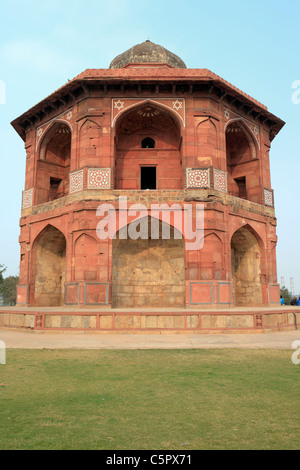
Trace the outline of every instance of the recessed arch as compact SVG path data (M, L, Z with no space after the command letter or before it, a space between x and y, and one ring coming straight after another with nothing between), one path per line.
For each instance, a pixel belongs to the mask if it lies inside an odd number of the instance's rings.
M41 143L39 150L39 157L37 161L37 171L36 176L37 180L36 203L39 204L51 201L66 196L69 191L69 179L71 152L72 132L68 123L57 120L50 125Z
M262 266L263 242L255 231L248 225L244 225L233 233L231 240L231 260L232 282L233 303L237 306L257 306L262 304L262 289L261 280Z
M147 175L151 170L151 183L148 189L182 189L181 138L181 127L177 119L170 110L146 100L123 112L116 122L115 129L115 189L147 190L147 184L143 184ZM146 149L140 144L146 140L156 145L145 145Z
M97 238L91 234L89 233L82 233L80 234L79 234L75 237L74 242L74 243L78 243L76 242L79 241L80 238L85 238L83 237L89 238L96 242L97 242Z
M257 156L259 149L258 143L257 142L256 137L251 128L244 119L240 118L235 118L230 120L226 123L224 127L225 135L226 135L228 130L231 126L235 126L240 128L244 133L248 141L249 145L251 148L251 155L254 160Z
M155 141L154 139L150 137L145 137L147 138L143 138L141 142L141 148L150 148L154 149L155 147Z
M197 125L196 131L197 145L197 157L200 164L208 167L209 166L217 166L216 158L218 157L219 141L219 136L218 129L215 123L213 118L210 117L206 118L202 118L201 121Z
M83 128L87 125L93 125L98 128L101 129L101 127L97 122L92 119L88 118L86 118L82 124L81 124L79 128L79 132L81 132Z
M44 160L45 158L45 150L49 142L58 128L62 127L65 128L68 133L72 136L73 130L71 125L68 121L61 119L55 119L57 120L53 121L44 129L42 138L41 139L37 149L39 157L39 159Z
M159 109L160 108L171 114L174 119L179 127L185 127L185 121L183 117L182 117L171 108L167 105L161 102L151 99L146 99L139 102L135 101L132 105L126 106L126 108L120 110L117 114L112 121L112 128L116 128L118 121L123 118L123 116L131 112L135 108L139 107L140 109L146 105L155 107Z
M211 232L204 236L204 241L203 246L199 253L200 259L200 280L210 280L212 279L219 280L223 279L224 273L223 267L224 263L224 254L223 243L219 235L215 232Z
M127 233L128 227L123 227L117 234L112 243L112 306L120 308L149 307L183 307L185 303L185 259L184 240L173 226L165 227L165 222L159 221L158 238L151 238L150 231L144 232L144 238L134 239L129 237L121 238ZM144 216L139 222L148 224L149 218ZM164 238L164 227L170 233L169 238Z
M75 275L74 280L77 281L83 280L88 281L97 281L99 276L99 248L97 239L89 234L85 233L81 233L76 239L74 243L74 249L73 266L75 269Z
M91 157L100 157L100 151L101 147L100 143L102 128L98 123L93 120L88 118L84 121L80 127L79 132L79 156L80 166L83 166L85 163L85 158L89 158L89 164L91 163L90 160Z
M32 283L34 286L34 297L33 301L35 306L60 306L64 304L64 290L66 262L66 239L63 233L58 229L52 225L47 225L38 235L34 240L32 252L33 262Z
M225 129L226 137L226 153L228 181L228 191L231 195L257 203L262 204L260 165L259 152L255 138L242 119L234 119L227 124Z
M255 135L253 131L250 126L246 120L240 117L236 117L236 118L229 119L224 126L224 130L226 131L226 129L230 124L234 122L238 122L241 125L246 129L253 139L255 139Z

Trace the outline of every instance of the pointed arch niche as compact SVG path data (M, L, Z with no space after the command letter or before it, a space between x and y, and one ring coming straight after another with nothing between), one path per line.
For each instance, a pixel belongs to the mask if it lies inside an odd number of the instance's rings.
M146 102L132 108L120 116L115 126L115 159L116 189L130 189L134 190L145 189L182 189L182 175L181 152L180 146L181 138L180 124L175 116L164 108L151 102Z
M102 130L100 126L94 121L90 119L86 119L82 125L79 132L79 162L78 167L82 167L86 165L93 166L99 166L99 159L101 155L101 138Z
M77 281L85 280L86 281L97 281L99 276L99 251L98 244L95 238L87 234L81 234L75 242L74 249L73 267L75 272L74 276L74 280Z
M64 305L64 289L65 281L66 259L66 239L62 232L52 225L48 225L35 240L33 247L33 255L34 259L33 268L34 302L34 306L59 306Z
M144 217L138 221L137 231L144 233L143 238L134 239L126 236L128 227L121 228L112 243L112 306L117 308L150 307L183 307L185 303L185 254L184 239L176 228L159 220L159 238L151 238L151 217Z
M235 120L226 127L226 151L227 161L228 183L228 191L231 195L257 203L262 204L262 199L261 186L259 153L253 137L245 124L240 120Z
M223 244L221 240L214 232L205 236L203 246L199 253L200 257L200 273L199 279L204 280L214 279L215 280L219 280L223 279L224 274L223 265L224 261L223 248Z
M217 163L218 151L219 146L218 143L218 134L216 125L213 118L201 118L201 122L197 126L197 158L198 160L197 165L206 167L213 166L218 167Z
M232 282L233 304L237 306L257 306L262 304L262 287L261 283L262 261L263 248L261 250L262 242L251 228L245 225L234 233L231 240L231 256L232 278Z
M55 122L45 135L40 147L39 154L39 158L37 162L36 184L37 188L37 204L51 201L67 195L69 191L69 178L70 168L71 146L71 130L69 126L62 122Z

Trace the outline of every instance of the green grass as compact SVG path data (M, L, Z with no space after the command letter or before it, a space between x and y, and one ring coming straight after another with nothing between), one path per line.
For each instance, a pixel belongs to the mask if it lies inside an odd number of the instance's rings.
M291 351L263 350L248 351L244 350L152 350L148 351L58 350L7 350L7 365L0 365L0 411L0 449L54 449L157 450L228 449L299 449L299 426L300 414L299 395L300 367L291 363Z

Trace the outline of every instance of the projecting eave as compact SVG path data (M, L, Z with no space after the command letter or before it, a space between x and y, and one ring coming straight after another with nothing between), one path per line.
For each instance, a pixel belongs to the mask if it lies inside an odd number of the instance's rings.
M42 122L44 116L54 112L59 112L61 107L76 101L76 95L72 94L81 86L81 80L72 80L41 101L17 118L10 123L16 131L25 142L26 136L26 129L38 123Z
M105 94L112 88L120 87L120 91L126 91L126 86L137 86L137 92L141 92L143 85L153 84L158 92L160 86L169 85L175 94L177 86L180 93L188 94L200 91L211 95L223 101L224 105L233 108L255 120L260 124L265 124L270 130L270 140L275 137L285 124L282 120L269 112L267 107L217 75L206 69L178 69L168 66L164 67L138 66L130 66L119 69L88 69L70 81L16 119L11 124L24 141L26 137L26 129L40 123L51 114L58 114L63 107L73 104L82 95L89 96L90 89L101 86Z

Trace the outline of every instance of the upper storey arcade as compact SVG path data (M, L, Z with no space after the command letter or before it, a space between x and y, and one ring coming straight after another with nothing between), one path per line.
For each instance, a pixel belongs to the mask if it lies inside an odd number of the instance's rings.
M182 60L162 47L147 41L130 49L113 60L109 69L89 69L79 75L11 123L25 142L26 154L26 180L23 198L23 209L58 199L83 190L204 189L212 189L262 205L273 205L269 163L269 153L271 142L285 123L269 112L265 106L208 70L204 69L188 69Z

